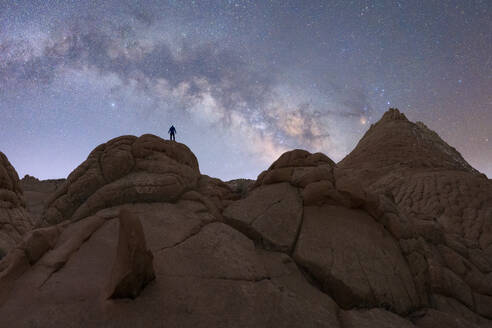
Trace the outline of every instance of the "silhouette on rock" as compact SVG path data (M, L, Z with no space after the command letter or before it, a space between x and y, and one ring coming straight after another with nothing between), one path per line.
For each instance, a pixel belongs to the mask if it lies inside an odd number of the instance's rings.
M55 193L44 210L41 227L28 232L0 263L0 326L37 326L195 327L492 327L492 182L467 164L459 153L421 123L411 123L397 109L390 109L365 135L351 154L337 164L323 154L297 150L286 152L254 181L232 181L228 183L200 174L195 155L184 145L150 135L118 137L96 148ZM120 224L122 209L131 213L127 224ZM122 300L107 295L131 298Z
M124 136L113 139L106 143L99 146L90 153L88 158L75 171L70 174L65 182L50 200L42 217L42 223L45 225L58 223L65 220L78 220L106 207L118 205L130 202L174 201L186 191L195 187L200 176L197 160L193 153L183 144L164 140L152 135L144 135L138 138L133 136Z

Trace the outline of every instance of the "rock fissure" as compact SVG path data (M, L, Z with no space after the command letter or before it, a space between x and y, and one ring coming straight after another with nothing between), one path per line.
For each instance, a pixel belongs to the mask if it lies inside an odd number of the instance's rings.
M300 215L301 219L299 225L298 225L294 241L291 249L289 253L289 254L292 258L295 252L299 238L301 233L304 220L304 206L302 206Z
M210 221L208 222L200 225L182 240L170 246L163 247L155 250L153 251L157 253L171 249L177 247L185 243L200 233L207 226L213 223L219 222L221 221Z
M228 281L247 282L251 282L256 283L264 281L271 280L271 277L266 276L262 277L257 277L249 279L245 278L230 277L218 276L212 276L190 275L179 275L175 274L157 273L157 276L169 277L178 278L194 278L208 280L224 280Z

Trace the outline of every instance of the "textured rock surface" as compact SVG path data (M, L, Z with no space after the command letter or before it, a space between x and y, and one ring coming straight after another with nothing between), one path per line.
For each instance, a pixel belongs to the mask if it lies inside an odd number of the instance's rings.
M366 134L354 151L337 165L323 154L296 150L285 153L253 182L243 181L226 183L200 174L195 157L186 146L148 135L140 137L124 136L97 147L54 194L43 215L43 227L26 234L0 263L0 326L39 327L93 326L118 327L380 327L491 327L492 271L492 182L470 167L457 152L421 123L413 124L396 110L390 110ZM123 207L139 217L148 250L154 255L154 278L135 299L107 299L106 289L117 251L119 235L118 214Z
M26 209L22 190L19 184L19 178L16 171L2 152L0 152L0 259L17 243L21 241L23 235L32 228L34 222Z
M343 311L341 314L342 327L347 328L370 328L374 327L383 328L416 328L411 322L400 317L388 311L380 309L373 309L371 310L363 310Z
M141 223L138 217L130 211L126 209L122 209L118 215L119 221L119 228L117 252L113 266L108 286L108 297L113 298L123 298L127 297L134 298L138 296L143 288L151 281L155 278L153 263L153 254L147 249L145 237Z
M396 241L384 228L365 212L336 206L325 206L321 207L305 207L303 225L294 255L294 259L301 265L307 268L321 284L323 288L341 306L348 309L356 306L373 307L386 307L398 313L406 314L420 305L409 269Z
M252 191L246 198L233 203L224 210L223 214L227 222L238 229L245 232L267 248L285 251L291 251L298 234L302 218L302 200L298 191L287 183L277 183L279 184L261 186Z
M114 206L133 201L147 202L174 201L187 190L195 188L200 175L196 158L190 150L183 144L164 140L152 135L144 135L138 138L134 136L124 136L113 139L108 142L97 147L79 167L69 175L66 182L58 190L48 203L42 218L42 224L53 224L66 220L78 220L94 213L98 210L110 206Z
M65 181L65 179L58 179L40 180L32 176L26 175L20 181L20 186L23 191L24 195L24 199L26 204L26 208L32 217L35 221L39 221L47 201L48 201L56 191Z
M471 167L456 150L448 145L434 132L430 130L422 123L412 123L398 110L390 109L379 122L372 126L351 154L341 161L335 171L336 182L352 197L363 199L363 207L392 233L400 244L402 251L408 262L420 299L453 316L460 310L460 315L475 323L482 321L471 318L479 314L484 318L492 319L490 308L492 261L492 185L491 181ZM452 301L443 302L444 298Z

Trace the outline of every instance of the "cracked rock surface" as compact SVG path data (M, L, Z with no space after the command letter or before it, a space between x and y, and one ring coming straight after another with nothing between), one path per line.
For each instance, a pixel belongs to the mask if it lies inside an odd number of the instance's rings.
M297 150L285 153L254 181L223 182L200 174L195 156L186 146L150 135L119 137L97 147L57 190L44 208L41 226L23 235L0 263L0 326L11 327L330 327L342 328L363 327L492 327L492 182L466 163L459 153L421 123L411 123L397 110L391 109L368 131L354 151L337 165L324 154ZM107 287L117 255L120 232L119 212L129 211L138 218L141 225L128 224L126 233L146 236L135 243L153 254L154 279L132 298L107 298Z

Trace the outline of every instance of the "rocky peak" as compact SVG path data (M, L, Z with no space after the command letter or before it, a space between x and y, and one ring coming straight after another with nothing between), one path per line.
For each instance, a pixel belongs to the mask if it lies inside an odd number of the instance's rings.
M19 181L26 183L36 183L40 181L39 179L33 176L27 174Z
M479 173L468 164L457 150L446 143L436 132L431 130L424 124L420 122L414 123L408 120L405 115L394 108L390 108L377 123L373 124L360 141L354 150L338 164L344 168L357 167L364 167L370 170L378 170L378 175L397 168L407 168L420 169L424 168L456 170L469 172L477 174Z
M385 112L379 122L392 121L408 121L408 120L403 112L402 114L397 108L389 108L388 111Z
M43 217L46 227L35 229L24 235L0 262L0 327L30 327L34 324L41 327L91 326L146 327L337 327L492 327L492 184L460 162L459 154L422 123L412 123L393 108L370 130L352 153L338 165L322 154L297 149L285 153L254 181L232 181L228 183L200 174L196 158L186 146L150 135L119 137L98 146L68 178L48 203ZM11 218L15 211L5 212L0 206L0 218Z

